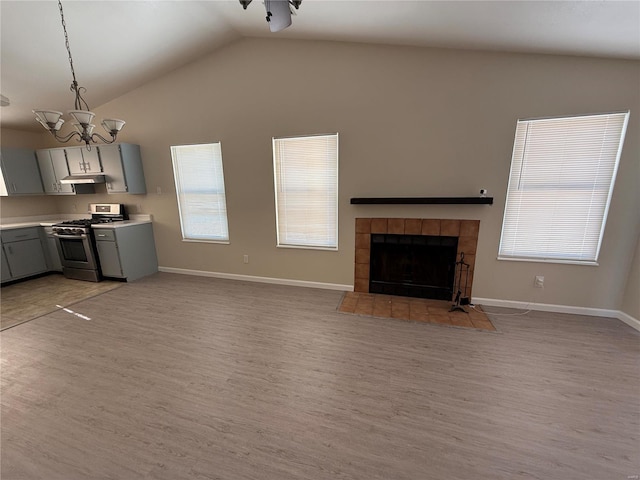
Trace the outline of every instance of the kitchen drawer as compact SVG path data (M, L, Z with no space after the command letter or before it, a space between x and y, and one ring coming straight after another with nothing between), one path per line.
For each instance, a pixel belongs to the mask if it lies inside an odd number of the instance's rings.
M106 229L94 229L95 237L97 241L116 241L115 234L114 230Z
M31 227L29 228L25 228L5 230L2 231L2 242L5 243L28 240L33 239L39 239L39 227Z

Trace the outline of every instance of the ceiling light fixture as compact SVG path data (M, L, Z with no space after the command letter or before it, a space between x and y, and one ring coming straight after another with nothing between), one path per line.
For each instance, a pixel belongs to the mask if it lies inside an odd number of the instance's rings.
M302 2L302 0L265 0L264 3L267 14L266 19L269 24L270 32L276 32L280 31L291 25L291 16L293 12L290 8L291 5L297 10ZM252 1L253 0L238 0L245 10Z
M91 123L95 114L91 112L87 103L82 96L80 92L86 92L86 88L79 86L76 80L72 57L70 49L62 5L60 0L58 0L58 3L69 61L73 80L70 89L75 95L75 109L67 112L75 121L74 126L77 130L65 136L57 135L64 121L61 112L46 110L33 110L37 121L55 137L60 142L65 143L74 137L79 141L85 142L89 150L91 147L91 143L97 143L96 138L106 143L113 143L116 139L118 133L126 123L122 120L116 119L105 119L100 123L111 136L111 140L106 139L98 133L93 133L94 125Z

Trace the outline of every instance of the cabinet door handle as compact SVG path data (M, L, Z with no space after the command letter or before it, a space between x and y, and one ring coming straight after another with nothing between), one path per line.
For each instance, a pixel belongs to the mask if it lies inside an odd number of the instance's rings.
M28 236L28 234L23 234L19 235L16 235L15 238L23 238Z
M108 235L104 234L98 234L97 237L105 237Z
M86 170L84 171L88 172L91 171L91 167L90 162L86 162Z
M7 246L8 252L8 253L12 255L13 253L12 246L10 245Z

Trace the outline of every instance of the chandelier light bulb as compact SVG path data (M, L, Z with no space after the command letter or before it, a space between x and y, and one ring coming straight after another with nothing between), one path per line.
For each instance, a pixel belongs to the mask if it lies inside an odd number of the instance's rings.
M113 135L120 131L122 129L126 122L122 120L116 119L104 119L101 124L107 132Z
M90 124L95 116L93 112L82 110L72 110L67 113L76 121L81 124Z

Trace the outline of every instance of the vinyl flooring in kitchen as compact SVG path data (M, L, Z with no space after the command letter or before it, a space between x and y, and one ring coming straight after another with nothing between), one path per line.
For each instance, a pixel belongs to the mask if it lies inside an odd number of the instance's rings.
M338 313L342 292L158 273L72 305L75 313L59 310L1 332L0 463L2 480L44 479L51 480L123 479L398 480L629 479L640 473L640 333L616 319L532 312L522 316L498 316L494 308L487 314L500 333Z
M69 279L60 274L52 274L27 280L2 287L0 291L0 330L4 330L34 319L64 307L68 307L79 301L98 295L122 286L122 282L106 280L99 282L91 282Z

